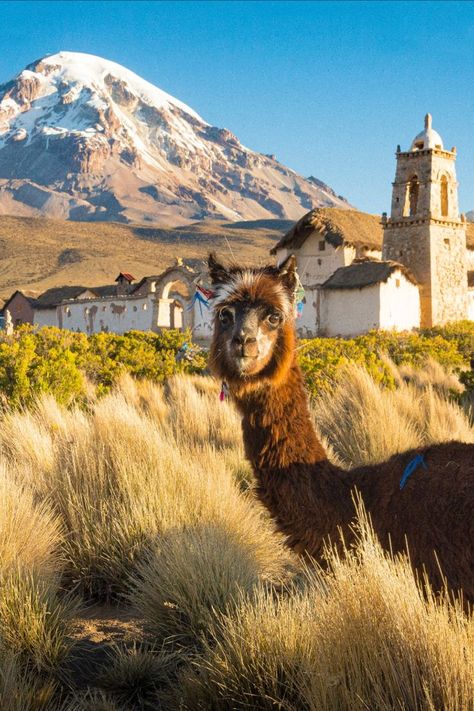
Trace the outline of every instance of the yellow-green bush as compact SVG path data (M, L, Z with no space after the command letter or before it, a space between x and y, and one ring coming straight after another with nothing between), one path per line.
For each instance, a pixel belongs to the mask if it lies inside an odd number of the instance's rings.
M469 370L472 354L469 345L474 337L474 324L463 322L445 327L412 333L401 333L374 331L352 339L334 338L317 338L301 341L299 348L299 361L305 375L306 381L312 395L317 395L321 390L328 389L342 368L351 362L365 366L375 382L394 388L395 382L392 369L384 356L388 356L396 365L409 365L420 368L429 360L434 360L448 370L457 372Z
M155 382L162 382L176 373L190 373L203 371L206 364L205 357L198 354L182 360L176 357L183 345L190 340L190 333L170 330L159 333L133 331L120 335L112 333L101 333L90 336L49 326L36 330L26 326L16 330L12 336L2 335L0 339L0 391L8 403L15 405L30 403L38 394L51 392L60 403L66 404L84 399L89 390L88 383L92 383L98 394L106 393L122 374L127 373L139 378L146 378Z
M15 405L30 403L39 393L51 393L63 404L84 400L91 390L100 395L108 391L125 372L135 377L161 383L177 373L203 373L207 368L207 354L188 351L189 357L180 358L178 354L185 343L192 344L190 333L170 329L159 333L132 331L125 334L103 333L88 335L50 327L35 330L27 326L19 328L12 336L0 335L0 391L8 403ZM399 333L376 331L352 339L332 338L318 338L301 341L298 346L298 357L312 396L328 388L342 367L351 361L364 366L376 382L393 387L395 383L391 369L381 354L386 354L397 365L422 366L428 359L432 359L447 369L459 373L467 389L474 387L474 380L470 366L474 351L474 323L467 321L412 333Z

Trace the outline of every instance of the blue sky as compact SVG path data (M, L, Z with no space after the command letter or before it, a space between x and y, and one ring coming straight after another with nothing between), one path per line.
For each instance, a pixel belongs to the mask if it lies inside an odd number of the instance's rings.
M265 153L275 153L279 160L304 175L313 174L325 181L361 209L376 213L389 209L397 143L407 149L414 135L422 129L424 114L429 110L447 148L457 145L461 210L474 209L474 2L264 2L141 2L5 1L0 3L0 82L9 79L34 59L61 50L89 52L119 62L191 106L209 122L232 130L246 146Z

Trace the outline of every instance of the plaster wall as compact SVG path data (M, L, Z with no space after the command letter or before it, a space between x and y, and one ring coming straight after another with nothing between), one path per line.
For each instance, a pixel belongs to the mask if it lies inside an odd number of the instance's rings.
M48 309L34 309L34 325L39 327L50 326L59 327L57 308L50 308Z
M301 316L296 321L297 334L301 338L308 338L315 337L319 334L320 324L320 287L310 288L305 288L305 293L303 309Z
M71 301L58 307L60 327L89 334L107 331L121 334L131 330L157 330L157 326L153 323L155 311L154 306L154 299L150 296L139 297L140 298L122 297L104 298L95 300L91 299Z
M200 304L197 300L193 306L193 316L194 324L192 328L192 332L195 339L208 341L211 339L213 330L213 324L212 307L207 308L204 304Z
M304 287L311 286L324 283L339 267L346 266L352 263L356 255L356 251L354 247L348 246L342 246L335 248L324 240L318 233L314 233L305 242L299 250L295 252L297 258L298 272L302 283ZM324 245L324 249L320 249L320 243Z
M32 324L34 317L34 311L28 299L22 293L16 293L10 300L6 307L10 312L13 325L15 326L27 323Z
M387 281L380 284L380 321L379 328L386 330L393 330L397 331L410 330L420 327L420 304L419 287L406 279L401 271L395 271L390 276Z
M368 249L361 245L356 247L349 245L342 245L336 248L326 241L321 233L314 231L306 240L299 249L282 249L277 252L276 263L280 264L289 254L294 253L296 257L298 273L302 284L305 290L305 299L303 311L296 324L299 337L308 338L318 336L320 329L320 324L322 316L320 312L320 291L318 287L326 281L338 268L350 265L357 258L365 257L375 259L381 259L381 250ZM325 248L320 249L323 243Z
M321 289L321 335L332 337L340 336L345 337L352 337L380 327L380 283L359 289Z

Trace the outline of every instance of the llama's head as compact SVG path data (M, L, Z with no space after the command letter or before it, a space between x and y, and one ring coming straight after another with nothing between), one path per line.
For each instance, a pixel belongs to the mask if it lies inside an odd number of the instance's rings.
M289 256L280 267L268 266L260 268L246 268L237 266L225 267L211 254L208 261L210 275L215 295L212 301L214 312L214 333L211 347L210 362L213 373L235 387L244 386L248 389L263 382L277 382L282 379L293 361L295 341L294 328L294 301L297 284L295 256Z

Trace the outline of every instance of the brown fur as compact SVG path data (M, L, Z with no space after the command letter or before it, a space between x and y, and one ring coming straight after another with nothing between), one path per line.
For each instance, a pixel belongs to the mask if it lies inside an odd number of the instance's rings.
M399 484L406 465L418 452L412 451L393 457L383 464L363 467L350 471L341 470L329 462L313 428L302 373L296 362L294 320L292 316L285 318L274 335L271 358L259 371L247 376L232 369L229 341L233 332L221 329L217 312L211 354L211 365L215 374L226 381L241 413L246 454L252 465L258 484L258 494L292 547L299 553L321 558L325 540L339 541L339 527L348 541L353 535L350 525L354 517L353 491L359 490L380 541L396 552L406 550L407 543L414 568L425 568L435 589L442 589L443 583L440 567L450 589L463 591L466 599L474 601L474 446L455 442L431 446L423 451L428 469L419 467L410 477L402 491ZM210 271L214 284L228 282L229 299L220 302L219 309L231 302L245 312L263 302L272 308L281 308L281 285L292 297L294 262L286 265L281 274L274 268L253 271L255 283L251 289L241 286L231 293L232 282L229 273L210 258Z

